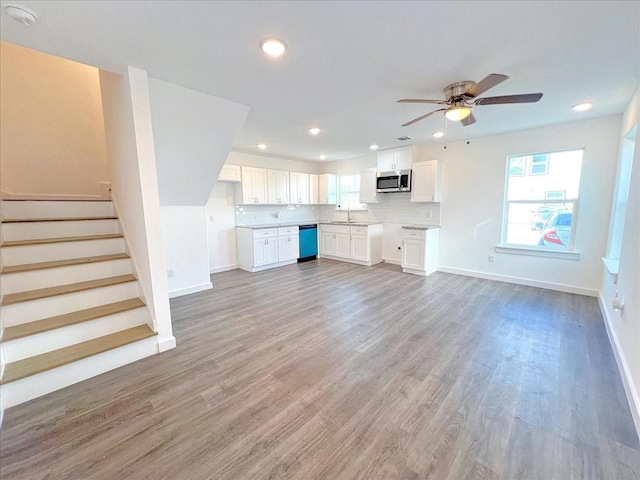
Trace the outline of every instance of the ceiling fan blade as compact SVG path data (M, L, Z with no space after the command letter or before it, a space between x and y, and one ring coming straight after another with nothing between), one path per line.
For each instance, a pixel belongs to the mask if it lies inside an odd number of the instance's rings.
M503 104L526 103L534 103L540 100L543 95L542 93L531 93L529 94L511 95L491 97L487 97L475 100L474 105L488 105Z
M417 99L402 99L397 101L397 103L419 103L438 104L446 104L446 102L441 100L418 99Z
M414 119L402 125L402 127L409 126L420 121L429 117L439 112L445 111L447 109L439 109L421 116Z
M460 121L463 126L468 126L476 122L476 120L472 112L470 115Z
M505 75L499 74L493 74L489 75L474 85L465 92L465 95L471 97L476 97L480 95L491 88L508 79L509 77Z

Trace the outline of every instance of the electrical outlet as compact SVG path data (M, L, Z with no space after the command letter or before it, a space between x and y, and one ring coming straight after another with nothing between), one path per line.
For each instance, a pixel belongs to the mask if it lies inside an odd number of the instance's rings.
M489 254L488 257L488 262L489 262L493 263L495 260L495 255L493 254Z
M209 220L210 222L214 222L214 215L212 214L209 215Z
M168 278L173 278L174 276L174 270L172 269L168 269L167 272Z
M433 218L433 212L429 210L426 213L426 217L430 219L431 218Z

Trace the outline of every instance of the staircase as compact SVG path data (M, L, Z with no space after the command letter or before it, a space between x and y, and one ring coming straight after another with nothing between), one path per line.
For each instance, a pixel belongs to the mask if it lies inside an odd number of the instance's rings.
M2 200L0 320L2 327L2 374L0 378L1 408L7 408L156 353L158 348L150 313L143 299L112 202L108 201L36 201Z

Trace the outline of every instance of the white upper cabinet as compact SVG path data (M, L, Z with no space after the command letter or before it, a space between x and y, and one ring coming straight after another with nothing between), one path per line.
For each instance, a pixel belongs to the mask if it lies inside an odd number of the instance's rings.
M309 174L294 172L290 172L289 176L290 184L290 203L295 204L309 204Z
M218 178L218 181L233 182L241 182L241 167L237 165L228 165L224 164Z
M337 204L336 178L336 174L309 174L309 204Z
M267 204L268 202L267 190L268 190L267 170L262 168L246 167L241 167L242 173L242 195L244 204Z
M431 160L427 161L413 163L412 177L411 202L441 202L440 188L441 169L439 160Z
M375 168L371 168L364 171L360 173L360 180L359 201L362 203L377 203L377 195L376 188L377 180L376 173L377 173Z
M378 151L378 156L377 167L379 172L411 169L413 160L413 146L407 146L396 148Z
M268 170L267 174L268 194L268 204L289 204L289 172L276 170Z

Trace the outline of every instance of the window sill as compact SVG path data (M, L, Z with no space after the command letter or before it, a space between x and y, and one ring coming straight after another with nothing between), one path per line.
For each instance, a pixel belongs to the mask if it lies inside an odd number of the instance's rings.
M581 253L576 251L559 251L535 248L510 246L496 246L495 249L496 253L501 253L521 255L540 257L554 258L566 260L573 260L577 261L581 260Z
M614 284L617 284L619 264L619 259L607 258L603 257L602 260L608 273L609 273L612 279Z

